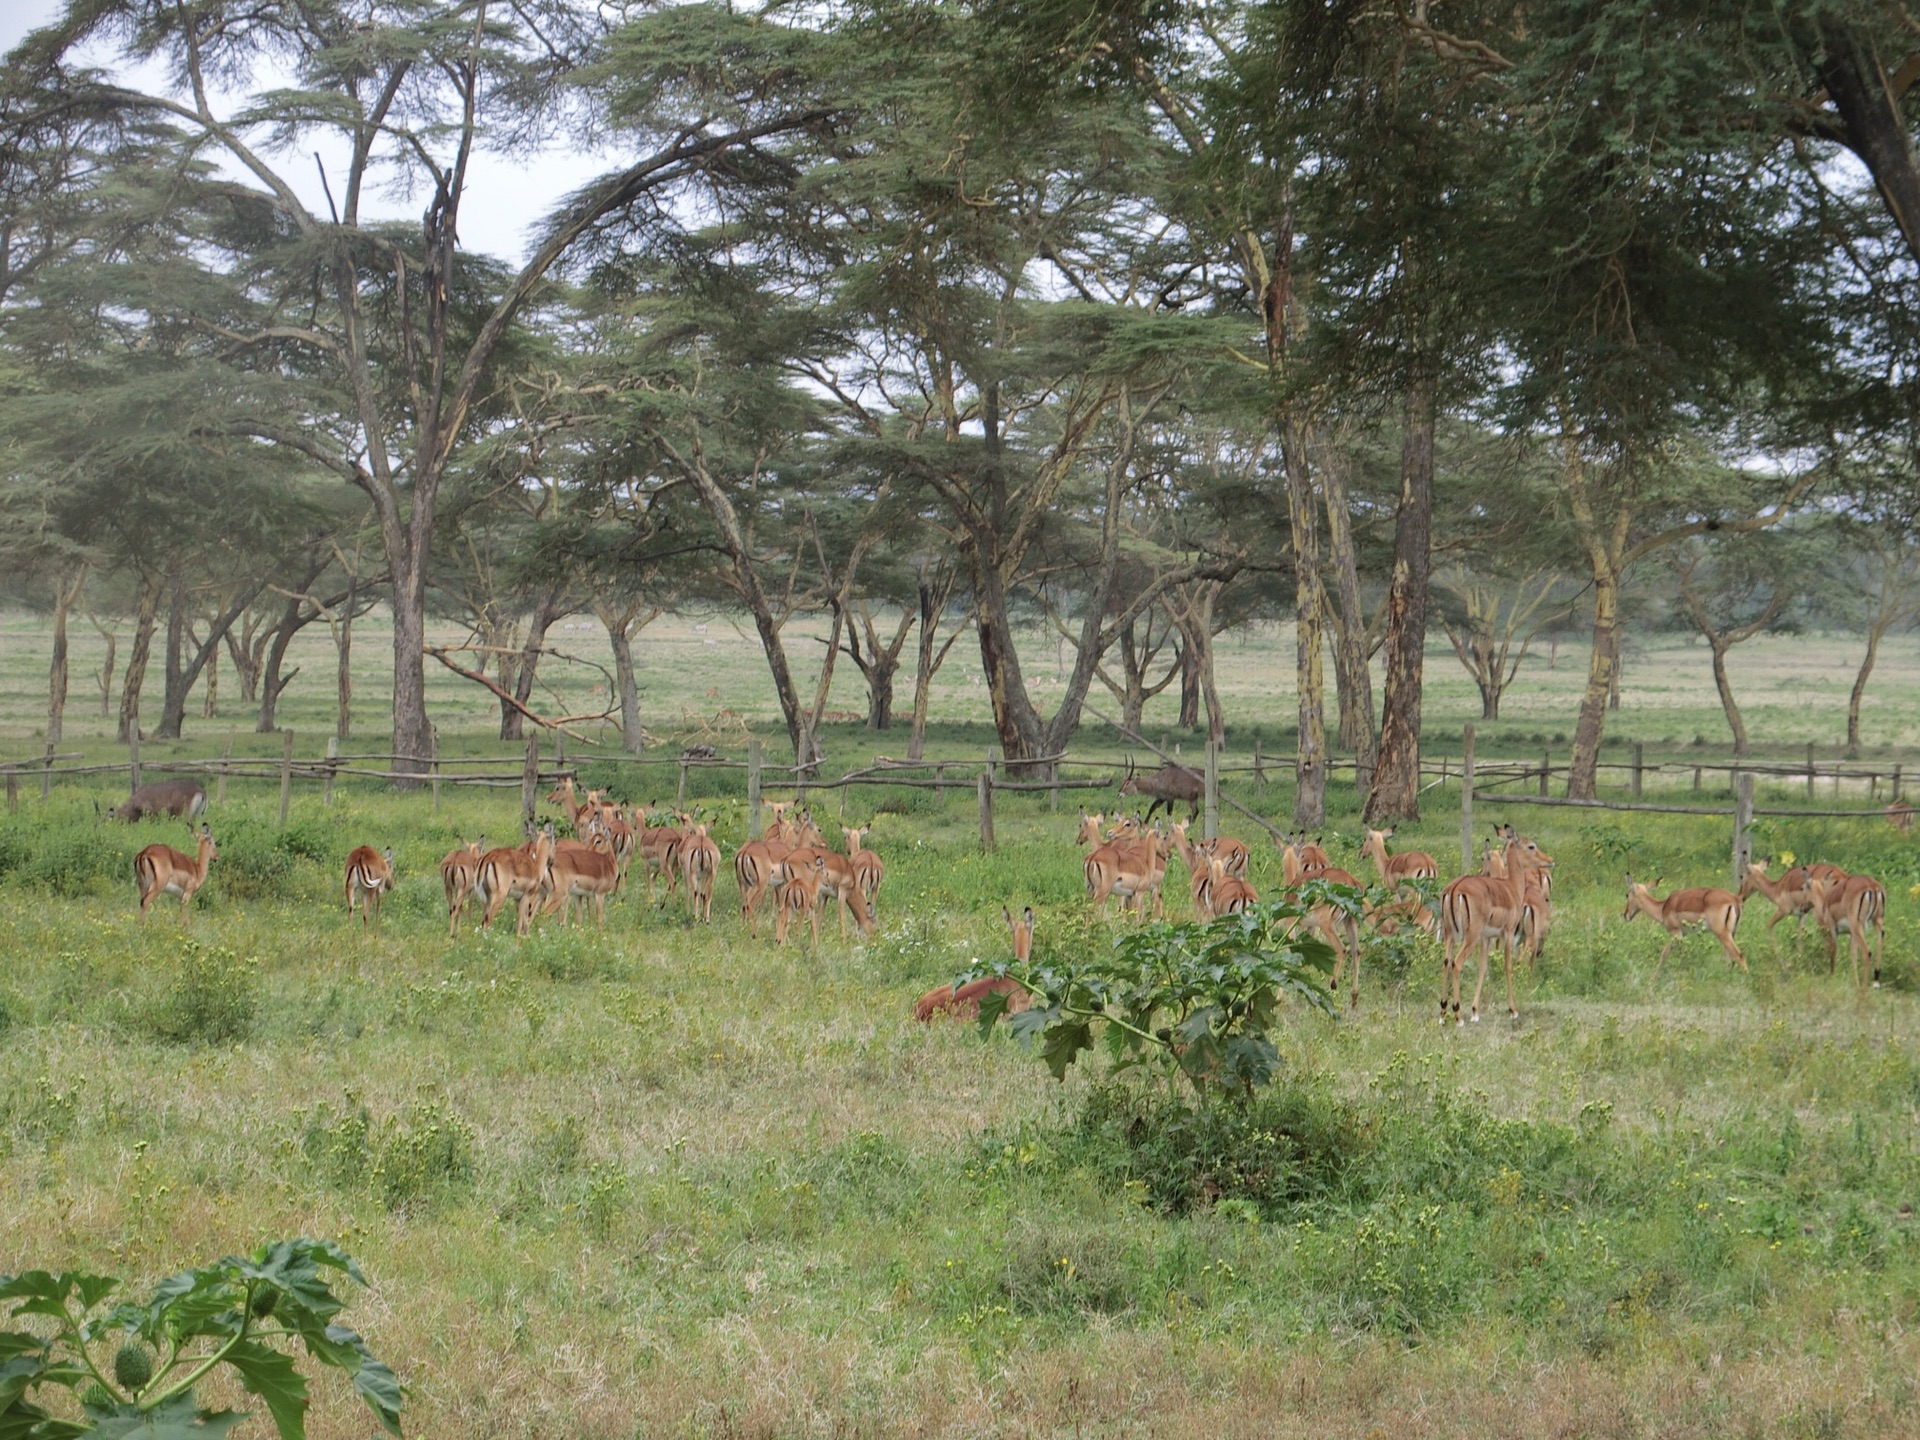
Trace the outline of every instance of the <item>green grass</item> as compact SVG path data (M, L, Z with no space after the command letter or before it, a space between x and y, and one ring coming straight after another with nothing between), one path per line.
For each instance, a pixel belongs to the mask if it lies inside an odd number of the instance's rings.
M875 940L779 950L748 938L725 880L711 930L629 894L610 909L608 931L448 937L435 864L458 836L513 830L513 792L403 796L343 783L332 808L302 789L282 830L272 784L237 783L213 818L222 854L184 935L169 909L136 921L130 856L178 824L103 827L77 784L0 821L0 1269L82 1266L150 1277L287 1232L340 1238L376 1283L346 1315L409 1382L412 1431L432 1435L1354 1434L1882 1435L1916 1429L1920 1068L1914 848L1881 823L1769 820L1761 844L1880 873L1894 896L1886 990L1860 998L1811 936L1767 941L1762 903L1742 927L1753 975L1730 973L1709 937L1689 938L1653 983L1660 932L1620 921L1623 867L1679 883L1724 883L1728 827L1718 818L1481 809L1483 820L1512 818L1558 858L1559 921L1539 972L1519 976L1521 1020L1442 1030L1433 953L1369 964L1357 1018L1286 1017L1284 1079L1245 1116L1168 1117L1155 1096L1077 1075L1060 1087L1016 1044L908 1020L912 997L1004 947L999 905L1035 904L1038 954L1099 935L1081 909L1071 801L1002 796L997 854L979 856L971 793L855 792L890 869ZM346 925L339 866L357 843L392 844L400 881L377 936ZM1397 840L1457 865L1458 819L1441 790ZM744 833L735 772L703 777L723 846ZM1351 789L1336 787L1328 833L1336 858L1362 873ZM322 1383L315 1435L363 1435L356 1401ZM829 767L897 744L837 730ZM985 729L954 722L934 752L979 753ZM1685 710L1638 705L1624 715L1678 733ZM1285 817L1289 790L1242 788L1267 815ZM1254 880L1270 890L1277 857L1260 845ZM178 752L218 750L219 721ZM449 721L448 747L490 748Z

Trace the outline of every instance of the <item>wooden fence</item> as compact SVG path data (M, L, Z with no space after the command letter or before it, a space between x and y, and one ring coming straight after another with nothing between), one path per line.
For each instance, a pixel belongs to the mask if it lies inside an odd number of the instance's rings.
M1643 744L1634 743L1630 761L1603 762L1601 770L1625 775L1629 799L1575 800L1548 794L1552 781L1568 772L1548 751L1540 760L1476 762L1474 726L1464 726L1460 756L1430 754L1421 764L1423 791L1454 783L1460 786L1462 867L1475 866L1475 800L1610 811L1714 815L1731 820L1734 878L1743 875L1751 852L1750 827L1756 815L1885 819L1885 809L1755 809L1755 777L1805 784L1810 799L1823 781L1838 795L1844 786L1864 787L1867 798L1900 800L1906 765L1897 761L1819 760L1810 744L1804 761L1760 758L1646 763ZM211 778L215 804L224 801L228 779L278 781L280 824L285 824L294 783L318 783L329 806L339 780L414 782L430 788L437 813L443 786L520 790L523 818L532 821L541 790L579 773L561 743L544 765L539 736L528 737L523 755L442 758L342 751L337 738L327 739L324 756L298 757L295 732L285 729L279 757L233 757L234 733L217 760L142 762L138 739L130 742L126 761L86 764L83 753L46 751L35 758L0 762L9 810L17 809L22 781L37 780L44 800L57 779L126 774L133 789L147 772ZM841 792L843 816L850 792L862 787L973 791L977 799L982 848L994 849L994 800L998 794L1044 793L1056 812L1063 792L1111 789L1130 761L1059 754L1009 762L990 747L980 754L908 761L881 756L834 779L820 776L818 765L768 765L758 738L750 738L745 761L691 754L655 757L618 754L594 757L595 765L677 772L675 803L684 808L691 771L745 771L750 836L761 834L762 793L768 781L791 786L798 800L816 792ZM1296 779L1296 760L1266 754L1256 740L1251 757L1230 764L1223 747L1207 743L1199 765L1190 765L1177 751L1122 729L1123 743L1195 770L1203 778L1204 837L1215 837L1223 802L1277 836L1278 829L1222 787L1227 777L1244 776L1261 788L1277 778ZM1644 801L1649 776L1702 789L1704 775L1722 773L1731 778L1732 806ZM1371 778L1350 759L1330 759L1328 772L1351 771L1358 785ZM1068 779L1061 771L1068 767L1100 775Z

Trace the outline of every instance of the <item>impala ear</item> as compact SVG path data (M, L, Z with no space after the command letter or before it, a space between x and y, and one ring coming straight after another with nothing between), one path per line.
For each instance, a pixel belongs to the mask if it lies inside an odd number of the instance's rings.
M1002 908L1003 919L1011 926L1014 922L1009 909L1004 904Z

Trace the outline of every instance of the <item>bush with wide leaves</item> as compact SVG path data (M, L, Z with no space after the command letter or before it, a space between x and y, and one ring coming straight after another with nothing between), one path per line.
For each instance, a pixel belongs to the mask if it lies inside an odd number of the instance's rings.
M296 1343L323 1365L341 1369L387 1431L399 1437L402 1390L391 1368L375 1358L356 1331L331 1323L344 1306L331 1287L339 1277L366 1284L356 1262L333 1242L299 1239L265 1245L246 1258L236 1256L162 1280L145 1301L112 1300L121 1283L110 1276L39 1271L0 1277L0 1303L14 1302L8 1318L32 1327L0 1329L0 1436L8 1440L64 1440L84 1436L124 1440L202 1440L223 1435L247 1417L243 1411L201 1409L193 1388L208 1373L224 1365L266 1406L283 1440L303 1440L309 1392L290 1351ZM65 1415L46 1407L49 1388L73 1393Z

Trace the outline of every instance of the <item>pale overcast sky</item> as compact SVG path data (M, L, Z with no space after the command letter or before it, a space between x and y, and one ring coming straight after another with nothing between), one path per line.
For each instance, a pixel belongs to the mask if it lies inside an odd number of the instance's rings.
M508 163L486 154L476 156L470 175L470 187L460 223L463 247L492 254L512 262L523 258L531 226L564 196L613 164L609 161L558 150ZM61 10L61 0L0 0L0 53L11 50L31 29L51 22ZM310 206L323 211L325 203L310 162L288 165L289 179ZM371 196L369 210L396 218L416 219L422 206L408 197L383 198ZM330 173L343 168L329 164Z

